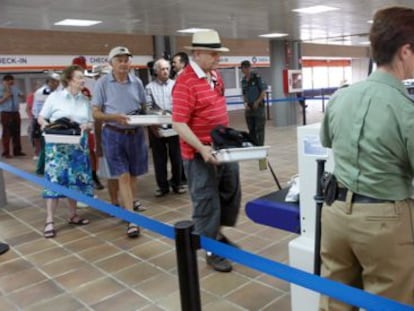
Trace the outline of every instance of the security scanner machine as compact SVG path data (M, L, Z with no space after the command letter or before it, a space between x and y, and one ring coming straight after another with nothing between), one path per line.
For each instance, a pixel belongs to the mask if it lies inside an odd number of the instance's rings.
M312 273L314 272L314 262L316 211L316 203L314 198L317 188L317 159L326 159L325 168L326 171L333 172L333 156L330 149L322 147L319 139L320 123L310 125L297 128L297 137L298 167L300 182L300 211L301 235L289 243L289 264L293 267ZM319 294L304 288L291 284L292 311L300 311L304 310L311 311L317 311L319 302Z
M300 234L301 235L289 243L289 264L293 267L303 270L310 273L314 273L315 226L316 222L316 203L314 198L317 190L317 160L322 159L326 160L325 165L325 171L333 171L333 157L330 149L322 148L319 137L320 123L298 127L297 132L298 167L300 183L300 188L299 203L285 202L285 199L288 189L284 189L269 194L251 201L246 204L246 214L254 222ZM319 302L319 294L291 283L292 311L317 311Z

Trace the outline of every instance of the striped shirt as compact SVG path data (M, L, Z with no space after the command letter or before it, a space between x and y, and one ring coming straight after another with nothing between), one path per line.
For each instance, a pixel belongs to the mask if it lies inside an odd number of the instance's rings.
M161 109L162 110L167 110L172 111L172 91L175 81L170 79L164 82L157 79L151 82L145 87L148 98L147 99L147 104L151 104L151 108L157 110Z
M212 129L218 125L228 126L229 121L224 93L224 83L218 71L211 71L211 82L208 81L206 73L194 62L190 62L190 65L186 67L183 73L179 76L173 89L173 122L186 123L203 144L211 144L212 141L210 133ZM193 159L196 152L194 148L181 139L180 140L181 151L183 159Z

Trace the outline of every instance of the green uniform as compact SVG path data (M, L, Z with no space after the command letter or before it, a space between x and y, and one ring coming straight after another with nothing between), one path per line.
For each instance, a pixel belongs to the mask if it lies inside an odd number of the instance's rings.
M248 81L245 76L241 82L243 96L250 108L250 109L245 111L245 116L250 135L254 143L259 146L264 146L265 130L265 123L266 121L264 100L260 103L258 108L253 110L252 109L254 103L263 91L267 89L267 85L263 81L261 77L256 73L252 72L250 75L250 79Z

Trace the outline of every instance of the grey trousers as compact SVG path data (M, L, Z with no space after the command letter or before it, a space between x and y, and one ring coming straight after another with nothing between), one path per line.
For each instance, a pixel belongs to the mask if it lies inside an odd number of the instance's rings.
M216 238L221 226L234 226L238 217L241 201L241 187L239 177L239 167L238 163L227 163L217 166L206 163L198 153L195 158L191 160L183 160L184 167L193 207L193 213L192 217L195 224L195 233L215 239Z

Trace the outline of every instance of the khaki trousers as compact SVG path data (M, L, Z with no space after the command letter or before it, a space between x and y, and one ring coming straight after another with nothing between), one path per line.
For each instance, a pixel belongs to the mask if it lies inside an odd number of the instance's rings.
M352 192L348 191L347 202L336 201L330 206L324 205L322 211L321 244L322 276L352 286L363 289L368 292L414 306L414 233L413 226L414 202L410 199L389 203L370 204L364 203L351 203ZM319 311L352 311L359 309L325 296L321 296Z

